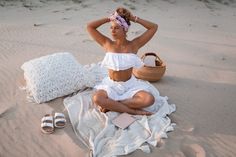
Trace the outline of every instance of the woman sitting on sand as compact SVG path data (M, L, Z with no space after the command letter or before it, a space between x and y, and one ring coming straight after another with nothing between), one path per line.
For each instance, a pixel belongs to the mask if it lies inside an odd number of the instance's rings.
M140 58L136 55L139 49L147 43L153 36L157 30L158 25L151 22L132 15L130 11L124 8L119 8L108 18L104 18L88 23L87 29L92 38L104 48L106 52L105 56L102 62L102 66L108 68L109 77L103 79L102 83L95 87L96 91L93 97L93 101L96 105L100 106L102 111L105 112L109 110L119 112L126 112L131 114L140 115L149 115L153 114L145 109L154 104L155 99L152 94L148 91L146 83L138 80L132 75L132 71L134 67L137 68L143 66L143 63ZM126 34L128 30L130 25L130 21L140 24L147 29L144 33L130 41L126 39ZM113 40L105 36L97 30L98 27L110 21L111 26L110 29Z

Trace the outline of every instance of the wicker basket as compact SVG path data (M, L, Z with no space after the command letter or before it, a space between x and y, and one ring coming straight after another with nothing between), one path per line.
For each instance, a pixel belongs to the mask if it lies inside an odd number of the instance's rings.
M144 65L143 67L137 69L135 68L134 67L133 72L134 76L140 79L146 80L152 82L160 80L164 74L166 70L166 66L163 61L159 58L157 54L152 52L147 52L149 53L145 53L141 58L143 60L146 58L144 57L151 55L156 57L155 62L156 66L153 67Z

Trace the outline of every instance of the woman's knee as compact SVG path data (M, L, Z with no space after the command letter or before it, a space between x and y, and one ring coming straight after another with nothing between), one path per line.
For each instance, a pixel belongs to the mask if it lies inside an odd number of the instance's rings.
M142 91L138 92L135 96L138 101L142 107L147 107L153 104L154 104L155 100L155 98L152 94L145 91Z
M94 104L101 106L103 103L105 99L107 99L106 93L103 92L105 91L96 91L92 97L92 100Z
M154 104L155 100L154 96L152 94L148 93L144 96L144 97L143 101L145 105L145 106L149 106L153 104Z
M94 104L98 105L102 103L101 102L103 98L101 96L100 97L98 93L95 93L92 98Z
M96 92L94 95L93 93L92 100L94 104L98 104L99 102L98 94Z

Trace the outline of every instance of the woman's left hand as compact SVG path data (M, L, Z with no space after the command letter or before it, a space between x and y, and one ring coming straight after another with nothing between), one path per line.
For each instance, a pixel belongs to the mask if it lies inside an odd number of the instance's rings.
M137 17L132 14L130 14L130 19L129 20L133 22L135 22L135 18Z

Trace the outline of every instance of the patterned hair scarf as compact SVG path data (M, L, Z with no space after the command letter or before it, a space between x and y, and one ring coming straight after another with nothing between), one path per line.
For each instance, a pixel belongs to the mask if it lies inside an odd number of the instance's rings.
M129 26L127 22L126 22L124 18L123 18L116 12L115 12L109 16L110 21L114 21L122 27L123 27L123 29L127 32L129 28Z

